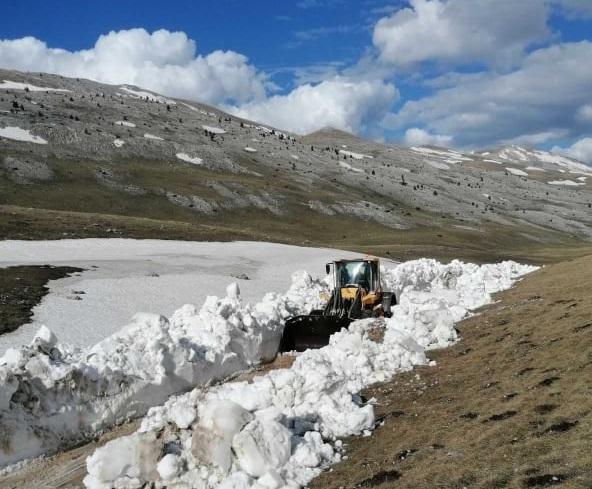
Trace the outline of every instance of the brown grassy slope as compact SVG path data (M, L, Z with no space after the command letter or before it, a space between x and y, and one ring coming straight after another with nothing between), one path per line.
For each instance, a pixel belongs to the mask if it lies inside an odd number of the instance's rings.
M437 361L437 366L421 368L395 377L392 381L374 387L365 392L366 398L377 398L376 414L383 423L370 438L358 437L347 440L347 460L325 472L310 485L314 488L394 487L399 488L520 488L557 486L567 488L592 488L592 301L590 297L592 256L544 268L527 277L513 289L497 295L499 302L483 309L480 314L459 323L462 341L448 349L432 352L430 356Z

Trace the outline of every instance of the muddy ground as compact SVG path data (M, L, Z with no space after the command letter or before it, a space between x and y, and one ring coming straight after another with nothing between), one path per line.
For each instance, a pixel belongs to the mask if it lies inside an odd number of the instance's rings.
M28 323L33 314L32 310L48 292L47 282L65 277L82 270L78 268L70 267L36 266L16 266L14 267L0 268L0 334L13 331L23 324Z

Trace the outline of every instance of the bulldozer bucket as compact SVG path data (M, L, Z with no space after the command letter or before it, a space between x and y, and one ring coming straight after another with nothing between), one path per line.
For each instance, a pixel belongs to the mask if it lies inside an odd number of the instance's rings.
M295 350L300 352L310 348L321 348L329 343L329 337L343 328L347 328L352 320L347 317L310 314L292 317L287 320L285 326L280 345L280 352L292 351Z

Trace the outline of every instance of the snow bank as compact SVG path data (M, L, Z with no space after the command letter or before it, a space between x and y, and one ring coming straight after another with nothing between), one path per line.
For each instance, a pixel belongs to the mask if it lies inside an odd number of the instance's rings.
M0 129L0 137L14 140L24 142L29 142L39 144L47 144L46 140L38 136L31 134L30 130L26 130L19 127L13 126L8 126Z
M400 301L391 319L355 321L348 329L333 335L328 346L318 350L310 350L298 355L291 369L274 370L249 382L224 383L207 389L197 388L186 394L169 399L165 405L151 409L136 433L110 442L87 459L88 476L83 480L88 489L156 487L195 488L272 488L304 486L326 466L341 459L341 437L368 432L375 424L373 404L363 402L357 394L364 387L374 382L386 380L394 374L428 362L425 349L447 346L458 338L453 324L467 315L469 311L491 301L491 293L508 288L520 276L535 269L510 262L480 266L455 261L447 265L425 259L404 263L383 273L384 285L398 294ZM300 293L324 286L304 275L297 277ZM374 342L367 332L378 324L386 328L383 343Z
M137 314L131 324L91 348L77 349L60 343L49 329L43 326L29 346L18 349L10 348L0 359L0 467L25 459L56 451L126 419L143 415L152 406L161 404L172 394L220 380L237 371L273 358L276 354L283 326L283 318L319 307L320 291L329 287L326 283L313 280L307 273L294 273L292 285L285 295L268 294L256 305L242 304L238 284L229 284L225 298L209 296L199 311L195 306L186 305L175 312L170 319L153 314Z

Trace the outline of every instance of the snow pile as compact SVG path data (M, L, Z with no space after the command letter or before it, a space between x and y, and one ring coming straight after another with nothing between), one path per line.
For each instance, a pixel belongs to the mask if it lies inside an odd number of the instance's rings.
M319 293L328 289L328 283L314 280L307 274L298 272L293 278L293 284L285 295L268 294L257 305L243 304L237 284L228 285L226 297L209 296L199 311L195 306L185 305L174 313L170 319L153 314L137 314L131 324L90 348L78 349L60 343L49 329L42 327L30 345L19 349L9 349L0 360L0 430L2 437L0 448L0 467L28 458L55 451L83 439L126 419L143 415L150 407L161 404L172 394L223 379L233 373L263 361L270 361L276 354L285 316L308 312L319 305Z
M357 393L368 384L388 379L394 374L428 362L425 349L445 346L457 340L454 323L467 315L469 311L490 301L492 292L507 288L520 276L535 269L510 262L480 266L455 261L447 265L425 259L404 263L383 273L384 285L399 293L400 301L391 320L359 320L331 337L330 345L318 350L309 350L299 355L290 369L274 370L250 382L236 382L221 384L208 389L198 388L186 394L172 398L163 406L151 409L136 433L110 442L87 459L86 488L93 489L155 487L234 489L296 487L304 486L326 466L341 459L341 437L369 432L375 424L373 406L362 402ZM378 325L386 326L383 343L371 340L367 332Z
M8 126L0 129L0 137L25 142L30 142L38 144L47 144L46 140L38 136L31 134L30 130L26 130L19 127L13 126Z

